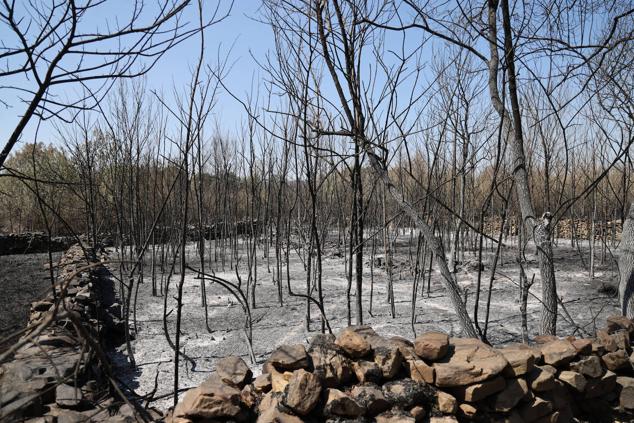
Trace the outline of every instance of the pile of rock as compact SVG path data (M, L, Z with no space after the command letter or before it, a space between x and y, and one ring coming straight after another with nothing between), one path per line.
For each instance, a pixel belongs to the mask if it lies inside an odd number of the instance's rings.
M89 263L97 260L93 254L87 257L79 246L73 246L59 260L60 273L57 286L58 296L55 300L52 295L32 304L29 322L26 333L19 343L24 343L7 362L0 365L0 421L33 421L41 422L134 421L137 417L136 411L111 397L108 384L104 379L102 370L103 362L98 359L96 348L100 348L100 339L114 340L117 333L122 333L123 323L117 315L118 307L107 300L106 292L110 283L103 265L80 271ZM66 294L63 299L58 298L62 287L66 287ZM78 272L77 276L71 279L71 275ZM80 321L81 329L75 325Z
M275 350L263 367L261 375L254 378L247 364L239 357L226 357L217 363L216 371L200 386L187 392L174 410L170 411L166 421L173 423L189 423L218 421L295 422L429 422L434 423L463 421L512 422L634 421L634 383L630 342L630 336L634 335L634 323L621 316L610 317L606 329L598 331L597 338L592 340L570 338L538 337L535 347L517 343L497 350L476 339L451 338L442 333L432 332L419 336L413 343L400 337L384 338L367 326L351 327L342 330L337 337L326 335L316 335L308 345L284 345Z

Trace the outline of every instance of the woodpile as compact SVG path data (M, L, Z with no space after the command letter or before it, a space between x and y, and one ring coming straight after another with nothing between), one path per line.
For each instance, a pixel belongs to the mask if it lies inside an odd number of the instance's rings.
M571 239L573 232L573 223L574 225L574 233L576 238L586 240L590 238L592 230L591 221L584 219L563 219L558 222L554 232L558 238ZM620 240L622 229L622 223L620 219L612 221L599 221L595 222L595 239L597 240L601 239L612 240L612 237L616 237L616 240Z
M187 241L192 242L199 241L201 237L208 241L239 236L251 236L255 230L256 234L261 232L263 228L262 224L256 220L249 221L245 220L234 222L219 222L211 224L207 224L200 227L196 225L188 225L186 232ZM167 243L179 238L182 228L175 226L162 226L158 225L154 229L151 241L156 244ZM128 245L133 242L128 237L124 237L122 241L123 245ZM106 237L111 240L113 236ZM112 240L108 244L113 245Z
M559 221L553 230L554 238L570 239L572 237L574 228L574 234L577 239L588 240L592 231L591 221L584 219L572 219L566 218ZM619 240L622 232L622 223L620 219L610 221L599 221L595 222L595 240L603 239L610 240L615 236L615 240ZM497 237L502 223L500 218L486 218L484 225L484 232L490 236ZM511 218L506 222L505 229L505 236L517 236L519 229L519 220L516 218Z
M634 384L630 338L634 335L634 323L620 315L609 318L605 329L598 331L595 339L559 338L547 336L538 337L536 345L515 344L495 349L476 339L452 338L443 333L431 332L420 335L412 342L400 337L384 338L367 326L345 328L336 336L316 335L308 345L283 345L276 349L264 364L262 374L254 378L246 363L237 357L228 357L218 362L215 372L200 386L188 391L165 420L170 423L228 422L374 422L381 423L404 422L518 422L631 421L634 417Z

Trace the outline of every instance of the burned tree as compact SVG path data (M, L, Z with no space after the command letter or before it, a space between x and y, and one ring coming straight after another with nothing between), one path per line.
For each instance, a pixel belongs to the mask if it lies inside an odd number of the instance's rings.
M634 226L634 203L630 207L627 217L623 224L623 229L621 243L619 247L619 272L620 276L619 287L619 297L622 313L629 318L634 318Z

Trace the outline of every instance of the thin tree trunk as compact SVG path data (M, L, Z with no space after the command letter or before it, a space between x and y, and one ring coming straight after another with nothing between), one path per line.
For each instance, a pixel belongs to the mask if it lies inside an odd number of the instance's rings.
M505 61L508 77L508 88L511 105L511 116L507 111L500 97L498 89L498 70L499 60L497 42L497 15L498 0L489 0L489 41L491 56L489 63L489 92L493 106L502 120L508 138L513 166L513 173L522 219L526 227L526 233L532 235L537 249L542 288L542 310L540 322L540 333L554 335L556 331L557 313L557 298L552 249L550 238L550 214L545 213L542 223L537 221L530 192L529 181L525 157L519 101L517 92L514 50L508 0L501 0L503 20Z

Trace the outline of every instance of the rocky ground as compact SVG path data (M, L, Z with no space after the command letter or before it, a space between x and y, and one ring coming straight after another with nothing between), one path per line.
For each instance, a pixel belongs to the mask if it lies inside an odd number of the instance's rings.
M43 298L50 288L49 270L43 266L48 262L48 254L25 254L0 256L0 299L0 352L6 347L7 343L1 342L4 337L25 327L28 319L30 303ZM54 263L59 259L62 253L53 253Z
M185 279L181 343L183 352L192 360L181 360L179 387L193 387L205 380L219 358L229 355L238 355L249 361L249 351L244 330L245 316L239 304L218 284L208 285L208 327L201 307L200 280L188 272ZM394 273L395 306L396 316L392 318L387 301L386 273L382 267L375 267L372 308L370 312L370 267L368 262L364 268L366 281L363 293L364 323L369 324L380 334L386 336L402 335L410 339L423 331L438 330L454 335L458 335L458 326L449 301L440 282L440 275L433 271L429 293L426 287L423 296L419 291L413 329L411 323L411 296L413 278L408 261L407 237L399 240ZM571 248L569 242L561 241L554 249L559 295L565 308L560 307L559 333L592 336L609 315L618 314L617 298L599 289L614 282L615 268L611 260L597 266L594 281L589 278L577 249ZM156 391L156 405L164 409L171 405L170 393L173 386L173 351L166 338L163 327L164 298L151 296L151 283L147 280L140 286L136 309L136 338L132 343L138 369L132 370L124 358L116 362L120 377L141 395ZM288 288L284 286L284 305L280 306L267 261L260 251L258 258L257 307L253 311L253 350L257 362L253 367L257 375L263 361L280 344L303 343L320 329L318 309L311 307L311 327L306 329L305 318L306 302L302 299L288 296ZM521 340L518 295L519 268L515 262L514 247L509 244L502 257L492 292L489 338L497 346ZM323 263L323 278L326 314L334 332L346 326L346 278L343 258L332 247L326 251ZM534 336L538 329L541 289L535 254L527 254L529 279L536 274L529 301L529 332ZM464 265L457 273L459 283L467 293L468 309L473 310L477 273L474 266ZM298 254L292 254L290 267L291 285L295 292L305 292L305 272ZM175 310L173 282L167 300L167 321L170 337L174 339ZM235 282L236 272L228 264L223 271L219 264L212 264L216 275ZM491 259L489 251L484 259L483 285L487 285ZM487 290L485 286L480 302L479 321L483 322ZM245 261L244 257L237 272L246 280ZM193 249L189 262L193 265L196 261ZM587 249L581 248L584 258L587 263ZM467 255L465 262L473 261L474 257Z

